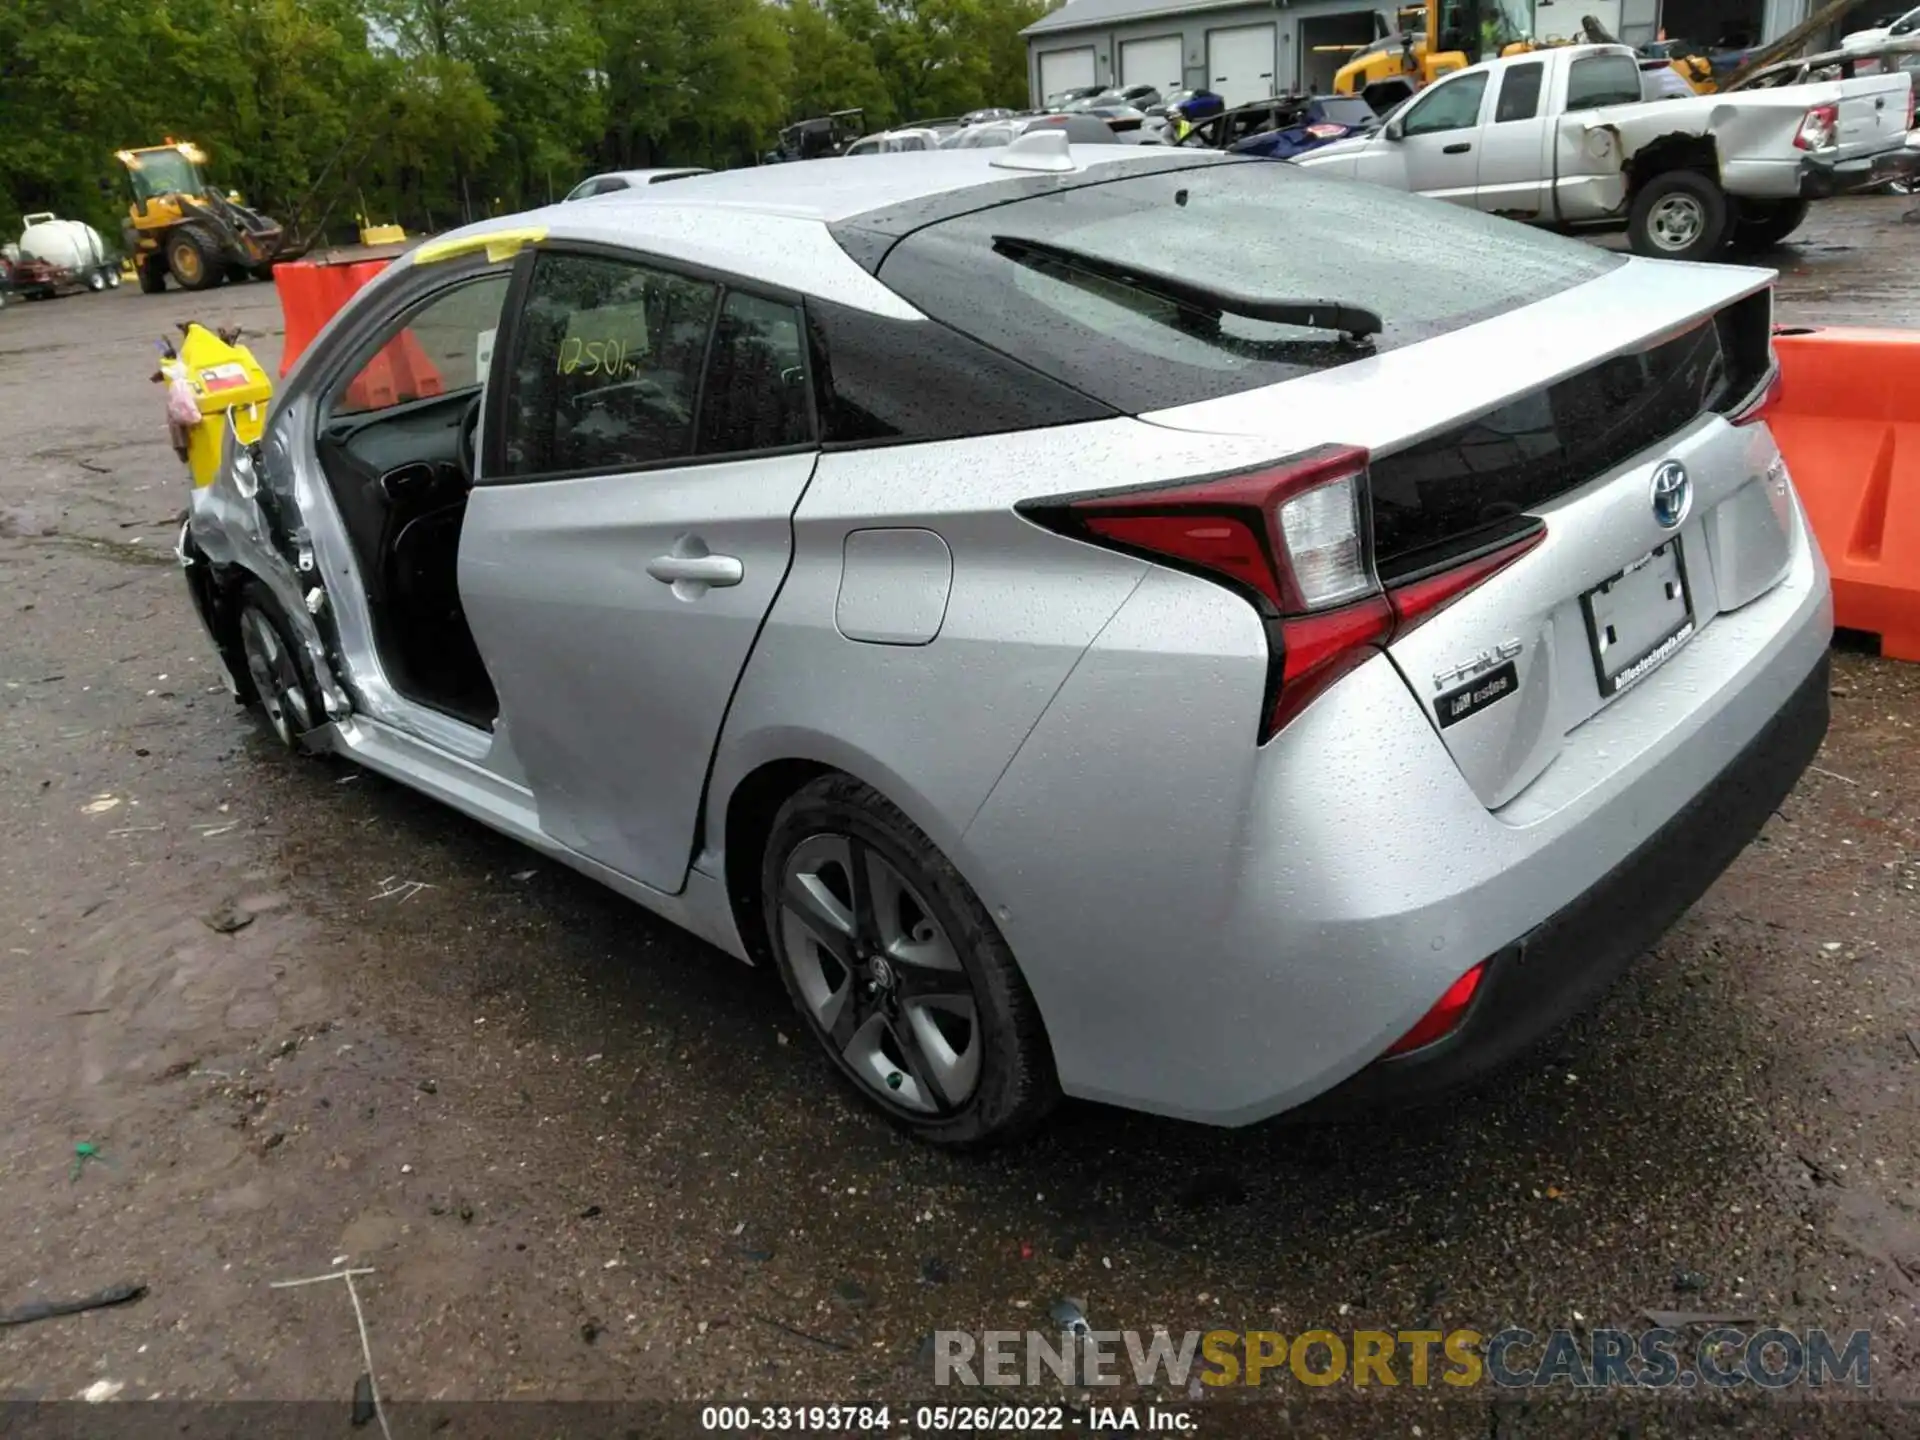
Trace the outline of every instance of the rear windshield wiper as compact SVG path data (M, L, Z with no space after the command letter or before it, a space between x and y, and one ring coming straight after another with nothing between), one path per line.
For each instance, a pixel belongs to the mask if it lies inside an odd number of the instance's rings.
M1230 290L1124 261L1025 237L994 236L994 250L1016 260L1025 257L1051 261L1167 301L1216 321L1226 314L1273 323L1339 332L1355 343L1382 332L1385 324L1377 313L1349 302L1266 296Z

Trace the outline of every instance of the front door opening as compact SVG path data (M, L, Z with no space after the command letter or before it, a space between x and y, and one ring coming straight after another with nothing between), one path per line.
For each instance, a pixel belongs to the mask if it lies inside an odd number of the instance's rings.
M387 680L401 696L483 728L499 714L497 697L466 620L458 585L459 541L469 493L474 483L482 396L509 277L496 272L444 290L410 311L331 395L321 418L315 446L361 573L376 646Z

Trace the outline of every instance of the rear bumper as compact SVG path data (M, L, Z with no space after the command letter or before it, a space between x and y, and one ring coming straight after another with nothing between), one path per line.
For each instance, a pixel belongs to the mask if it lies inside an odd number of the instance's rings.
M1920 173L1920 149L1904 145L1875 155L1840 161L1829 161L1810 156L1802 160L1800 167L1800 193L1803 198L1817 199L1869 189L1895 180L1908 179Z
M1494 956L1463 1023L1441 1040L1406 1055L1378 1061L1306 1108L1317 1113L1334 1113L1394 1100L1424 1097L1480 1078L1552 1032L1598 998L1637 957L1659 940L1755 837L1815 756L1828 728L1829 660L1823 657L1780 711L1711 783L1592 887Z
M1395 665L1385 656L1359 666L1265 747L1249 747L1245 723L1259 708L1266 657L1251 608L1219 587L1169 571L1151 570L1082 659L952 853L994 914L1042 1010L1062 1087L1072 1095L1219 1125L1246 1125L1311 1102L1359 1079L1468 968L1500 958L1470 1025L1447 1045L1464 1073L1494 1066L1584 1003L1694 899L1745 844L1809 758L1822 730L1832 610L1825 563L1799 522L1785 579L1746 605L1722 612L1664 665L1659 683L1636 688L1581 724L1543 775L1494 813L1474 791ZM1752 800L1700 842L1693 836L1745 792ZM1439 1084L1446 1050L1417 1056Z

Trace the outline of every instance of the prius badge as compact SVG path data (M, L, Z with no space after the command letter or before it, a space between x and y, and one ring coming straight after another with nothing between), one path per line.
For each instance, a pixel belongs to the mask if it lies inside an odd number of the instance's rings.
M1519 638L1513 638L1491 647L1455 665L1435 672L1433 678L1436 690L1444 690L1452 685L1475 676L1503 662L1515 659L1522 653L1523 645Z

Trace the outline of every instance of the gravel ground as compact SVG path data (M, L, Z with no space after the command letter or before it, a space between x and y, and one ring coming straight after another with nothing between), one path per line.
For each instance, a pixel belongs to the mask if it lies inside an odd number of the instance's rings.
M198 297L121 292L8 309L0 319L0 682L0 1082L9 1120L0 1136L0 1308L137 1281L138 1303L0 1331L0 1397L66 1399L99 1385L128 1398L326 1400L312 1428L343 1433L362 1349L343 1287L268 1288L351 1259L395 1433L479 1433L464 1400L890 1402L895 1429L932 1389L926 1339L934 1329L1026 1329L1071 1295L1097 1328L1264 1329L1641 1325L1650 1308L1873 1332L1874 1404L1757 1404L1744 1395L1604 1406L1561 1392L1528 1403L1273 1385L1248 1402L1161 1395L1203 1434L1508 1435L1752 1433L1920 1433L1920 1355L1920 983L1920 669L1841 649L1827 748L1761 839L1593 1014L1480 1092L1442 1108L1353 1124L1216 1132L1075 1105L1035 1144L981 1160L918 1149L844 1102L771 981L430 801L336 763L285 759L224 693L169 556L185 480L165 442L151 340L180 318L240 323L277 366L279 314L270 286L241 286ZM1906 200L1836 202L1777 256L1785 321L1920 325ZM635 1434L699 1429L697 1408L656 1415Z

